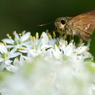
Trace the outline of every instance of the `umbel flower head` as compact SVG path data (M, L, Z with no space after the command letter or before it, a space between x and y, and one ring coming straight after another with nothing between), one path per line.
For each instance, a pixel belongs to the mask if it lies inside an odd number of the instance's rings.
M0 71L1 69L0 76L0 91L1 95L94 95L95 91L95 84L94 86L95 78L95 64L93 61L93 57L88 50L89 50L89 47L83 44L79 45L81 46L76 46L73 40L69 44L65 39L59 38L55 38L55 34L54 32L52 37L48 32L43 32L40 37L38 33L37 32L35 36L32 36L30 32L25 33L25 30L23 33L19 34L18 35L15 31L14 34L14 39L12 39L12 37L8 35L8 38L1 40L4 41L0 45ZM13 71L13 74L9 73ZM6 70L7 74L5 72Z

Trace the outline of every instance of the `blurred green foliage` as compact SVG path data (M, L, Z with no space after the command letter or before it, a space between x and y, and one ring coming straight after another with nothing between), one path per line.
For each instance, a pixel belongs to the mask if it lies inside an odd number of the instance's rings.
M61 16L71 16L85 12L90 10L95 9L95 0L90 0L92 1L86 0L0 0L0 32L1 34L0 39L2 39L7 36L6 35L7 33L11 34L15 29L18 32L20 32L24 30L29 31L31 31L32 34L35 34L35 32L41 32L47 30L45 29L49 29L51 32L54 28L54 24L53 23L49 25L42 27L38 27L37 25L50 22L54 22L56 18L60 17ZM93 47L93 49L92 51L95 56L95 51L94 49L95 45L94 41L91 47ZM95 36L93 37L94 39L95 37Z

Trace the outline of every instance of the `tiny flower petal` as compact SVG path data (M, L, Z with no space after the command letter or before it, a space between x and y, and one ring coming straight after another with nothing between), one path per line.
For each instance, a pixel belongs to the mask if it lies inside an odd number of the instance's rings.
M8 38L2 40L2 41L7 43L8 44L13 44L15 42L11 39L6 39Z
M48 44L49 40L49 39L46 33L44 31L41 36L41 44Z
M30 32L29 32L25 33L25 34L21 36L21 41L23 42L29 39L30 35Z
M11 56L9 57L13 58L18 56L19 55L21 54L19 53L14 53L9 55Z
M11 72L15 72L19 69L17 67L12 65L9 65L5 68L9 71Z

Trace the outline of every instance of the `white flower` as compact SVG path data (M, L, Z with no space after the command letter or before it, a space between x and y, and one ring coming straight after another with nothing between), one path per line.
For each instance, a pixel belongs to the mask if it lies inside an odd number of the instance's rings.
M11 58L14 58L20 55L20 53L15 53L15 49L12 49L11 51L7 49L5 45L4 44L0 44L0 68L3 69L7 67L7 66L11 66L12 61Z
M89 48L88 46L81 44L80 46L76 46L74 42L72 41L69 43L65 40L61 38L53 38L50 34L43 32L39 38L38 32L37 34L36 32L36 36L31 36L29 32L21 35L18 35L15 31L14 36L16 38L12 39L9 35L9 39L3 39L4 43L5 44L0 44L0 70L2 70L2 73L4 68L8 71L10 72L14 72L13 75L9 74L6 78L3 74L3 77L0 72L0 79L4 78L5 77L0 84L0 91L2 95L94 95L93 90L95 93L95 87L94 83L95 79L95 64L93 61L93 57L88 50ZM88 61L85 59L89 59Z
M8 44L7 47L8 48L16 48L17 49L24 46L24 47L28 47L30 43L29 40L30 36L30 32L28 32L24 34L22 34L22 36L19 35L14 31L13 35L14 33L14 39L12 39L8 34L9 40L8 38L1 40L4 42Z
M60 50L55 44L54 48L51 49L52 52L55 57L55 58L60 59L61 59L63 52L61 51Z
M6 68L7 70L11 72L15 72L21 68L25 63L24 59L22 55L20 55L19 61L18 58L15 58L13 62L13 64L8 65Z
M41 40L40 44L48 44L49 43L49 39L47 34L44 32L43 32L41 36Z

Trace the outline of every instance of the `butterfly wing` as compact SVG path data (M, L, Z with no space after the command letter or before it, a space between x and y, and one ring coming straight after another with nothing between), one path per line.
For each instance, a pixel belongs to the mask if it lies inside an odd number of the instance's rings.
M72 31L75 30L76 30L75 33L76 31L76 35L77 35L84 39L85 40L89 40L90 39L90 35L93 33L95 26L95 10L89 12L87 12L74 17L70 20L68 24L71 26L73 27L71 27ZM73 25L70 25L71 24Z

